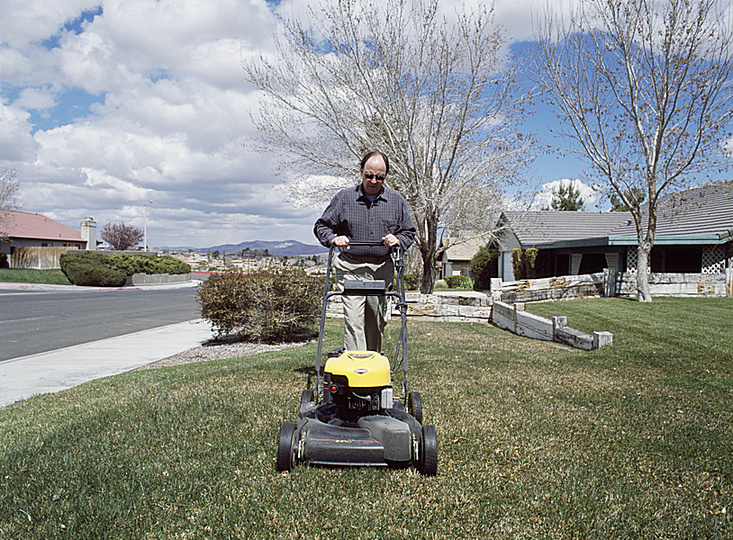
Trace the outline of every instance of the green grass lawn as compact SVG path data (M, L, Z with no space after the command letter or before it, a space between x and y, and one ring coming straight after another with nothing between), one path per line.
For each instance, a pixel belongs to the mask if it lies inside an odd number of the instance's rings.
M0 268L0 282L28 283L45 284L71 285L71 283L60 269L45 270L29 269Z
M316 345L257 356L135 372L88 383L62 393L37 397L0 410L0 538L248 538L358 539L733 538L733 299L657 299L651 304L606 299L531 305L530 312L567 315L570 326L582 331L605 330L614 333L614 346L590 352L575 350L553 343L528 340L486 325L463 323L410 323L410 387L422 393L426 423L436 424L439 441L439 475L426 479L413 470L333 469L300 466L288 474L275 471L276 438L282 422L295 420L300 391L309 383ZM329 321L330 336L339 337L338 321Z

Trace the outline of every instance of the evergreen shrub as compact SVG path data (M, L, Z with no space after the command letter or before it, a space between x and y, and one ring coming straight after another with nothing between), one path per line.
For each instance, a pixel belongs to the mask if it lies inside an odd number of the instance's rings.
M515 280L521 280L526 278L526 269L525 264L524 251L520 248L514 248L512 251L512 260L514 276Z
M68 253L61 255L60 262L61 270L73 284L91 286L123 286L127 278L135 273L158 274L164 273L173 274L184 274L190 272L190 265L178 259L168 256L156 256L152 257L141 255L115 254L96 252L85 252L81 253Z
M472 258L470 264L470 271L474 281L474 288L478 290L488 290L490 287L490 278L498 276L498 261L499 253L496 248L490 248L486 246L482 246Z
M404 273L404 282L405 290L415 290L419 289L422 279L420 275L413 273ZM397 282L397 277L395 276L394 284L398 283Z
M540 266L538 263L539 249L533 247L523 251L521 248L516 248L512 250L512 259L514 274L516 280L533 279L538 278L541 271Z
M323 278L309 276L300 268L288 268L275 271L262 271L250 274L220 274L210 276L199 289L197 296L203 318L210 321L218 336L234 335L240 339L257 342L282 342L314 337L317 333L320 312Z
M472 288L473 284L473 280L465 276L461 275L453 275L449 276L446 276L445 281L449 289L450 288Z
M3 252L0 252L0 268L8 268L9 266L7 253Z
M72 284L82 286L101 286L118 287L125 284L127 277L125 273L110 266L106 265L95 259L91 259L83 261L76 259L67 259L65 255L61 255L60 263L62 271Z
M526 277L529 279L534 279L538 277L537 261L539 250L533 247L526 250L524 254L526 271Z

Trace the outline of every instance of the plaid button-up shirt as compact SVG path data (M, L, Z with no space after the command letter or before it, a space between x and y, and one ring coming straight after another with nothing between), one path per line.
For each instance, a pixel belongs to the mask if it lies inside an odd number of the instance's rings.
M342 190L334 197L314 226L314 233L322 245L330 248L332 240L338 236L345 236L354 242L366 242L379 241L388 234L395 235L404 251L412 244L416 231L405 202L401 195L396 191L384 185L374 200L370 201L363 192L362 183L355 187ZM353 246L346 252L350 258L361 261L382 262L388 258L390 250L387 246Z

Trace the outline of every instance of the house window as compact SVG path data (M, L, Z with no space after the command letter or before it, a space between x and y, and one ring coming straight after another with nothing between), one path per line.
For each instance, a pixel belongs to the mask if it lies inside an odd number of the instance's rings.
M700 273L702 266L702 246L657 246L652 249L651 256L651 272L656 273Z
M606 260L605 254L599 253L587 253L583 255L579 269L579 275L602 272L604 268L608 267L608 264Z
M561 276L570 274L570 254L558 254L555 259L555 265L554 276Z

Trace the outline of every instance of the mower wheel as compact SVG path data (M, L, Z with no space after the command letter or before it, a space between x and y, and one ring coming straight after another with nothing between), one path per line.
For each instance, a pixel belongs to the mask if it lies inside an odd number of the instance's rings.
M421 396L419 392L409 392L408 397L408 413L412 416L422 425L423 420L423 416Z
M302 391L300 404L301 408L303 406L314 400L314 390L312 389L306 389Z
M421 431L419 447L418 469L424 476L433 476L437 474L438 457L437 456L437 437L434 425L424 425Z
M295 423L285 422L281 428L279 436L277 455L277 462L276 466L278 471L287 471L291 470L294 464L295 435L296 427Z

